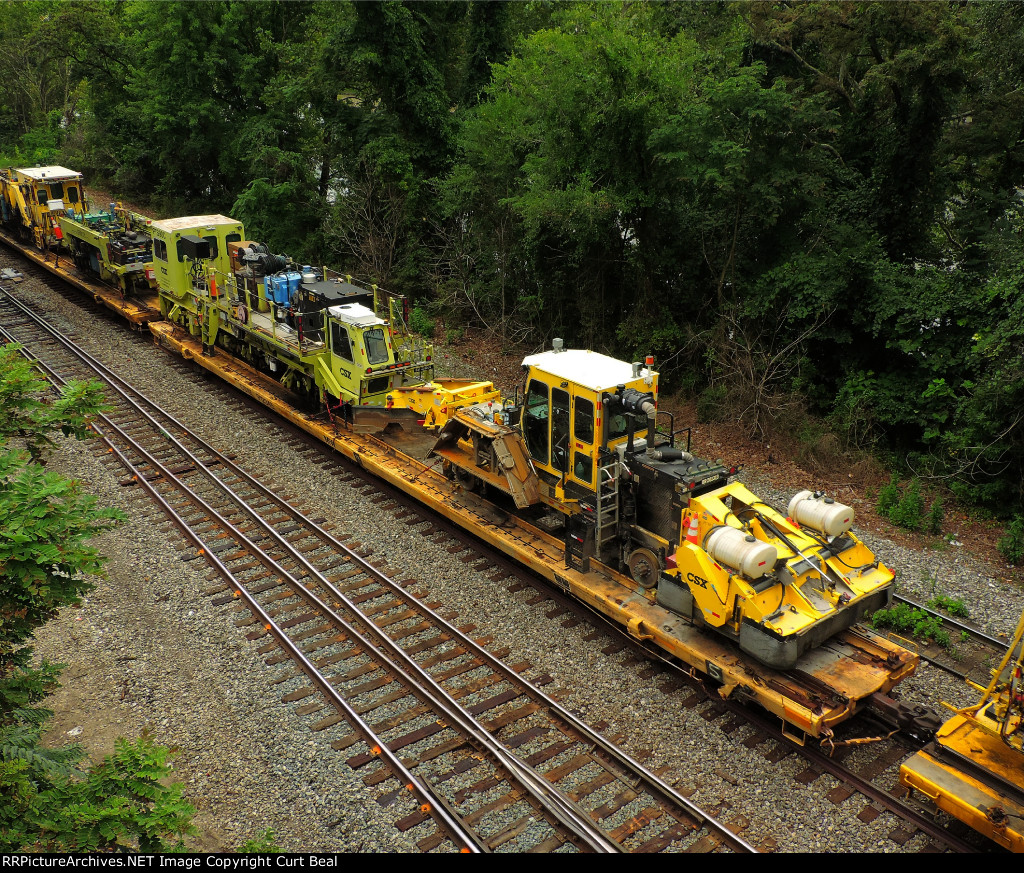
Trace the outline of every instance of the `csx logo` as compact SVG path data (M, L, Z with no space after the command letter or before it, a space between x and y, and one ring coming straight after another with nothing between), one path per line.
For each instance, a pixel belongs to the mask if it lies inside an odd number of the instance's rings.
M705 579L694 574L691 572L687 574L687 581L692 584L698 585L702 588L706 589L708 585L708 581Z

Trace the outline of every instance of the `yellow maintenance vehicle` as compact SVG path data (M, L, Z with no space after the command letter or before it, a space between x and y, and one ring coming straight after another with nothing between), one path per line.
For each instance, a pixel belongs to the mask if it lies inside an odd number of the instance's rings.
M658 376L652 362L630 364L591 351L565 350L557 339L555 349L525 358L522 395L503 400L493 394L449 410L438 396L414 388L391 392L389 406L409 408L440 429L431 454L442 459L444 472L471 490L502 492L541 528L564 535L566 566L587 572L592 560L627 574L664 609L734 640L745 653L776 669L791 669L803 654L890 601L894 576L851 531L854 510L819 493L800 492L791 499L786 516L764 503L735 478L737 468L698 459L689 450L689 429L675 431L673 416L657 411Z
M85 198L81 174L60 166L47 166L22 169L11 168L0 171L0 219L4 225L16 238L28 243L38 250L44 251L60 242L61 234L57 220L66 212L85 208Z
M153 263L153 243L149 228L153 219L126 209L119 203L109 203L107 209L89 211L87 202L83 200L80 209L69 209L57 219L63 245L80 271L97 277L103 282L116 288L122 297L142 297L156 290L156 275Z
M977 704L957 711L937 732L934 741L901 765L900 782L924 798L927 805L952 815L1005 848L1018 853L1024 852L1024 617L1023 613L1000 665L987 688L976 686L983 695Z

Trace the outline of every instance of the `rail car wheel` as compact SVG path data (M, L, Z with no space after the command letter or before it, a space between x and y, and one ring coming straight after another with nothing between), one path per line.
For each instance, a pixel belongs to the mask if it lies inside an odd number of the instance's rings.
M481 490L482 484L479 479L468 472L458 467L455 467L455 477L457 482L467 491L475 492Z
M634 581L645 589L653 588L657 584L660 573L660 563L656 554L648 548L638 548L631 553L627 560L627 565Z

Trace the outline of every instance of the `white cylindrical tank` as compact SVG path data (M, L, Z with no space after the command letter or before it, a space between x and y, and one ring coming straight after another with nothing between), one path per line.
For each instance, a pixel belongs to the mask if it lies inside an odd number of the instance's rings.
M707 553L715 560L739 572L748 579L756 580L772 570L778 556L777 549L772 545L761 541L739 529L727 526L722 526L712 530L706 539L704 546Z
M838 536L850 530L854 521L854 512L853 508L837 502L831 498L823 496L815 497L811 491L805 490L794 495L788 506L788 516L799 524L830 536Z

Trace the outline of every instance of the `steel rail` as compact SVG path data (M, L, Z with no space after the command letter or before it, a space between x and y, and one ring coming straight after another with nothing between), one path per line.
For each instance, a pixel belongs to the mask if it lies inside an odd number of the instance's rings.
M18 307L61 342L71 352L111 384L138 412L144 416L195 463L197 470L207 475L216 485L238 502L245 503L230 487L207 469L207 463L197 457L124 392L128 391L137 395L175 426L185 431L194 442L253 489L277 503L294 518L313 528L315 534L346 554L369 574L400 596L407 596L396 584L329 534L318 527L302 513L283 501L269 489L196 435L175 418L83 350L75 346L21 302L11 298ZM521 677L433 611L418 603L416 607L421 608L498 673L515 685L527 688L588 741L621 766L635 773L646 787L663 800L684 810L710 831L714 831L735 851L756 852L755 848L686 798L638 762L562 707L553 699ZM249 514L284 549L327 589L358 616L359 609L251 508ZM435 689L449 699L450 705L462 714L460 721L467 722L465 730L469 732L476 723L469 714L413 662L409 662ZM529 767L529 773L524 775L524 781L532 781L539 792L550 798L552 786ZM370 630L393 652L405 662L407 657L391 640L369 623ZM573 819L580 815L589 826L590 818L572 802L561 795L572 808ZM212 508L204 505L204 511L216 513ZM616 843L609 843L616 850L622 850ZM496 743L488 732L483 736ZM223 524L234 527L218 515ZM519 763L520 759L511 755L513 761ZM599 828L594 828L594 833L601 833ZM260 548L249 542L251 548ZM331 609L324 604L320 608ZM505 749L497 743L497 749Z
M441 812L435 815L442 827L457 845L462 844L466 851L477 853L490 851L450 808L446 802L403 764L400 758L389 750L384 742L333 687L325 676L290 639L248 591L243 582L232 573L209 548L209 544L199 536L143 475L137 479L173 521L178 528L202 550L220 575L229 582L263 623L266 630L275 636L278 642L301 667L304 673L346 718L374 751L387 761L393 772L401 777L406 788L416 794L423 803L437 808ZM139 472L98 426L93 425L94 431L126 468ZM22 348L21 355L48 374L56 383L65 384L63 379L46 365L32 357ZM15 341L5 328L0 327L0 334L10 341Z
M904 603L941 619L943 623L950 626L959 631L966 633L973 638L1000 651L1005 649L1009 642L1005 639L1001 640L975 627L962 623L955 618L941 613L924 604L899 594L894 594L893 599Z
M208 472L204 463L164 429L159 429L169 439L223 490L244 506L257 523L320 583L357 615L377 641L377 646L303 585L301 581L253 542L106 416L101 414L101 419L156 470L165 482L174 483L188 499L223 525L269 570L292 582L297 594L332 618L354 638L361 640L377 652L377 656L387 668L400 675L428 702L436 706L467 735L494 758L497 764L511 773L534 798L568 830L598 852L622 852L622 847L607 837L586 812L527 764L507 750L488 732L480 727L474 718L410 657L371 622L361 615L357 607L339 590L225 484ZM119 451L115 449L120 460L152 494L156 492L143 473ZM115 386L111 386L131 405L158 427L150 416ZM382 651L382 647L405 664L404 670ZM62 381L61 377L42 364L55 380ZM109 438L103 439L113 448Z

